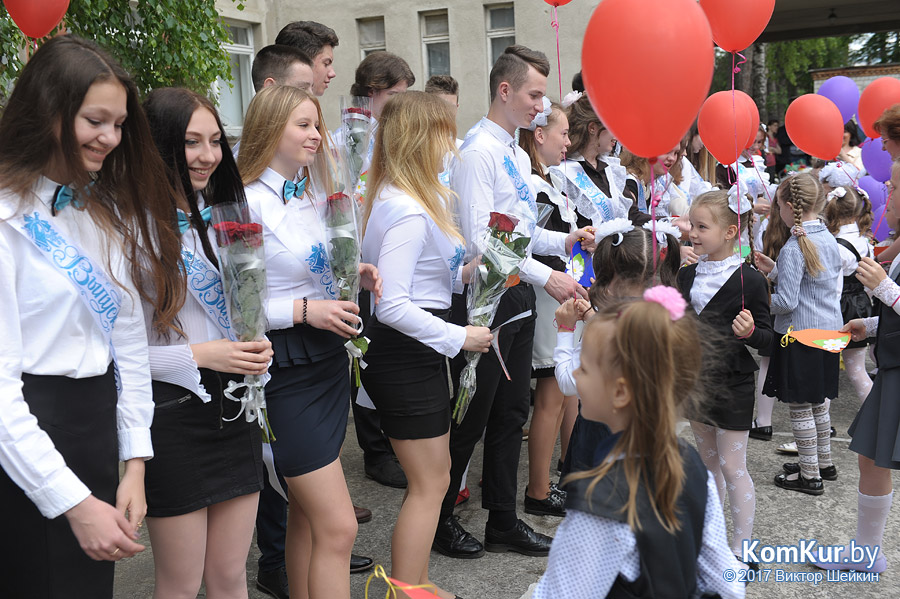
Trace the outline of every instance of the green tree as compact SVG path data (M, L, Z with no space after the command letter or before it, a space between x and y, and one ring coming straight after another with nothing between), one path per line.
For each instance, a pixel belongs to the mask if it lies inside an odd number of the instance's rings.
M855 47L850 53L850 57L854 64L878 64L900 62L900 31L893 31L853 36L853 43Z
M63 22L66 29L70 32L95 41L113 55L133 77L140 90L145 93L153 88L169 86L185 86L205 95L218 76L230 81L231 70L228 55L220 45L230 39L228 30L216 11L215 0L140 0L134 5L128 0L72 0ZM14 24L0 4L0 91L9 91L23 65L24 49L29 42ZM242 9L241 0L232 0Z

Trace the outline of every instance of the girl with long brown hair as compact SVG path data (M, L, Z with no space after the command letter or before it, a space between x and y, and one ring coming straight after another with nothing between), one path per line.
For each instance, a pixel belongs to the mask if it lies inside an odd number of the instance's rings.
M692 396L701 370L702 350L695 317L685 313L687 305L677 290L659 285L644 292L642 300L607 304L586 324L580 363L575 375L584 418L605 423L612 433L596 447L598 466L565 479L568 512L555 537L546 571L534 592L535 599L618 596L658 596L662 588L670 596L689 597L709 592L730 598L744 596L743 582L722 580L721 571L742 569L727 546L715 478L706 470L696 451L677 437L676 426Z
M0 120L0 303L0 337L2 345L0 436L0 537L16 545L0 563L4 594L13 597L57 597L112 598L114 562L144 550L136 542L145 512L144 460L153 457L150 432L153 407L142 299L149 307L147 317L155 331L164 334L173 327L185 293L173 205L177 197L153 144L135 84L119 65L93 43L66 34L45 42L26 65ZM124 462L124 474L119 481L119 461Z
M362 380L378 411L381 424L405 472L408 486L392 536L392 576L409 584L430 584L428 569L430 550L440 514L441 504L450 482L450 397L446 361L464 350L488 352L492 336L487 327L459 326L448 322L452 292L463 269L464 243L449 211L454 195L438 178L446 154L455 152L455 121L448 103L432 94L415 91L402 94L386 102L376 139L369 188L364 213L363 257L378 267L384 281L384 294L365 328L371 343ZM452 599L455 595L439 589L439 596Z
M275 438L272 447L276 465L287 481L289 509L285 556L291 595L300 598L349 598L350 554L358 527L339 459L347 425L350 382L345 341L358 332L359 307L353 302L336 300L333 277L325 247L326 238L320 224L318 197L328 189L335 189L327 162L331 158L325 125L317 99L299 88L273 85L256 94L247 111L238 162L251 215L263 228L268 290L267 315L274 354L266 396L269 420ZM374 266L360 265L361 284L380 298L381 282Z

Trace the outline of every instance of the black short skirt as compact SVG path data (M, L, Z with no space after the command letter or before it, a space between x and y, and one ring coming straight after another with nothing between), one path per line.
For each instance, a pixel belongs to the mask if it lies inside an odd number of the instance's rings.
M81 548L65 516L61 515L51 520L43 516L35 505L4 471L0 468L0 537L5 547L0 564L0 596L45 599L63 597L75 599L109 599L113 597L114 561L93 561ZM81 379L57 376L22 375L22 391L31 413L74 473L88 488L93 496L114 506L119 478L117 422L117 394L113 370L111 366L105 375Z
M269 421L275 437L272 448L276 464L285 477L299 476L319 469L337 460L345 437L349 412L350 389L349 362L342 338L336 334L307 326L299 325L289 329L271 331L266 334L273 344L274 358L270 372L272 377L265 389Z
M383 430L389 437L397 439L416 439L437 437L447 433L450 427L451 383L449 379L447 358L428 346L371 317L367 325L365 334L371 340L365 359L367 366L361 373L362 383L377 409ZM449 310L432 310L433 314L445 321L449 318Z
M849 446L850 450L873 460L876 466L887 469L900 470L900 403L897 396L900 388L900 368L879 369L870 393L860 408L849 430L852 440Z
M263 484L263 470L260 428L257 422L248 423L243 413L232 421L240 410L240 403L226 398L222 391L230 380L243 381L242 375L220 373L207 369L200 369L202 384L212 399L205 403L196 395L179 386L158 381L153 382L155 409L151 432L155 457L146 464L145 483L149 517L166 517L182 515L240 496L261 491Z
M716 388L711 397L701 408L703 413L699 418L701 422L723 429L740 431L749 430L752 425L756 388L755 373L734 374L729 377L726 383Z
M804 345L797 340L784 347L780 343L776 344L772 355L763 389L763 394L776 398L785 403L796 403L822 404L826 398L834 399L838 397L840 354L814 348ZM776 333L776 339L782 336Z

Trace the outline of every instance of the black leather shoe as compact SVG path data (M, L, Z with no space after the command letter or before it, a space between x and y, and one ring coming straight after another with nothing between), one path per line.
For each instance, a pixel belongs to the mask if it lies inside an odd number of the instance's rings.
M517 524L512 530L503 532L492 529L489 525L486 525L485 534L485 550L492 552L514 552L529 556L548 556L552 538L537 532L521 520L517 520Z
M406 476L398 462L393 459L388 459L374 465L365 465L365 475L370 478L383 485L395 488L406 488L408 484Z
M473 559L482 557L484 553L484 546L461 526L458 516L452 515L439 521L432 547L440 553L449 557L463 559Z
M372 520L372 513L369 509L353 505L354 510L356 519L359 524L368 522Z
M351 554L350 563L350 572L355 573L362 572L371 569L374 565L374 561L372 558L353 554Z
M773 436L773 431L772 426L761 426L763 427L756 426L756 420L753 420L753 425L749 430L749 437L760 440L766 441L770 441Z
M257 589L265 593L278 599L289 599L289 592L288 579L285 566L278 569L267 571L258 571L257 576L256 585Z
M553 516L562 517L566 515L565 504L565 497L559 493L550 492L546 498L541 500L533 498L527 495L527 487L524 499L524 511L529 514L543 516Z
M833 427L830 427L830 437L833 438L837 435L835 427L831 426Z
M832 465L824 468L819 468L820 475L823 480L836 481L838 477L837 475L836 466ZM784 463L783 466L784 472L788 474L799 474L801 470L799 463L794 462Z
M796 479L789 479L787 473L783 473L776 476L774 480L775 485L784 489L796 491L807 494L817 496L824 494L824 485L821 478L807 479L798 474Z

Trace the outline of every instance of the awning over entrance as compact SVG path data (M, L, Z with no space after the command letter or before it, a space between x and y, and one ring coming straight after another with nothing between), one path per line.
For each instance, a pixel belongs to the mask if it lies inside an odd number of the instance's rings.
M777 0L772 18L768 26L759 39L760 42L766 42L861 33L900 30L900 0Z

